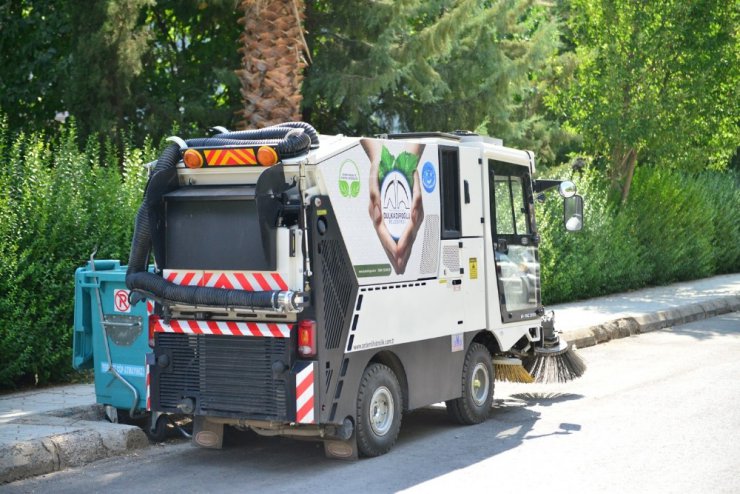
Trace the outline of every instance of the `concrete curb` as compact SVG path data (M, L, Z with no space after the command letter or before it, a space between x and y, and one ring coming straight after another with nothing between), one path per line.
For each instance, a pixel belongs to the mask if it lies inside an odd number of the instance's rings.
M672 326L709 318L719 315L740 310L740 295L729 295L707 300L699 303L627 317L611 320L598 325L567 332L563 337L578 348L582 348L592 346L612 340L657 330Z
M97 406L81 407L77 410L66 410L24 417L4 425L5 427L32 428L55 427L68 432L20 441L0 447L0 485L34 476L43 475L71 467L80 466L101 459L122 454L149 446L149 441L145 434L139 427L91 420L98 414ZM88 421L69 416L82 413Z

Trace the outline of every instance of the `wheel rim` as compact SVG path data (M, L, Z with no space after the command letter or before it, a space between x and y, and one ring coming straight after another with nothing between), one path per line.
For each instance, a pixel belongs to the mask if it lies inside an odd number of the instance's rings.
M381 386L375 390L370 401L369 416L371 428L376 435L381 436L385 435L390 429L393 421L394 413L394 404L392 395L389 389L385 386Z
M474 368L470 385L471 391L471 396L474 402L478 406L483 405L488 397L490 384L490 378L488 370L483 363L478 363Z

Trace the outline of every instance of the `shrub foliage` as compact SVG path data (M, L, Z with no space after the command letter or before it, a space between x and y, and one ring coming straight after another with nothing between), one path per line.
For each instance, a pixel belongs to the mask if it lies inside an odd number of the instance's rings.
M53 137L41 133L10 136L4 120L0 126L0 279L0 387L65 380L71 371L71 341L73 318L74 269L84 264L97 247L97 258L127 259L135 212L143 192L147 171L141 164L152 160L154 152L149 144L140 149L118 150L109 145L103 150L94 138L83 150L78 148L75 129L72 125Z
M636 289L650 285L657 285L740 271L740 174L736 172L703 172L694 174L662 168L641 167L636 170L630 202L620 206L610 201L609 182L593 168L575 180L585 200L585 226L581 233L566 233L563 227L562 202L554 195L538 208L539 229L541 234L542 291L545 304L559 303ZM548 173L553 177L568 177L567 172L555 169Z

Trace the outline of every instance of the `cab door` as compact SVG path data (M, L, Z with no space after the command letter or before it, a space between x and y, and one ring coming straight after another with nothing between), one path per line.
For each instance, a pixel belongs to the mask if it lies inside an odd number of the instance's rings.
M540 269L536 241L533 209L533 197L529 167L488 159L488 184L490 211L492 244L498 288L502 323L510 323L524 321L537 318L541 303L540 286Z

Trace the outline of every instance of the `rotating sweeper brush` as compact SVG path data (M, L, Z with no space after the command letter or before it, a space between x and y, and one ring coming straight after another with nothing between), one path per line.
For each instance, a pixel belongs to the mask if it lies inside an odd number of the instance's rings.
M567 382L582 376L586 369L586 365L582 358L576 353L574 346L560 338L554 327L554 311L542 317L542 340L534 346L532 355L524 359L523 366L535 382L540 383Z

